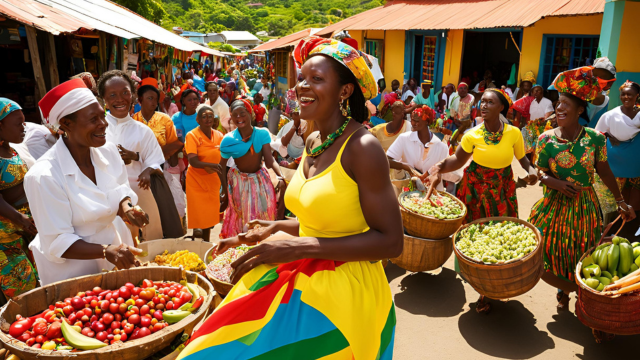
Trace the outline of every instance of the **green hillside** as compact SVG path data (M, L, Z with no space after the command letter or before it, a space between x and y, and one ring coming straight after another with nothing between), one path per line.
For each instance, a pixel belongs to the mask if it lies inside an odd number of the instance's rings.
M185 30L205 33L227 30L245 30L255 33L261 31L266 31L273 37L283 36L310 27L324 27L366 10L382 5L385 0L238 0L234 1L226 0L114 0L118 3L161 25L165 28L170 29L175 26L180 26ZM246 6L260 2L264 6Z

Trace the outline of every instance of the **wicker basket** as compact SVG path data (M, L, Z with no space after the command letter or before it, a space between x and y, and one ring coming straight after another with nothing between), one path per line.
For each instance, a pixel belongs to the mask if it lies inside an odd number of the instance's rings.
M508 217L491 217L474 221L460 228L453 237L454 251L458 260L461 274L478 293L492 299L509 299L523 294L532 289L539 281L544 271L542 251L542 238L537 228L526 221L520 219ZM538 245L534 251L520 259L504 264L486 264L478 262L461 253L455 246L458 234L464 229L473 224L485 223L491 221L509 221L525 225L531 229L535 234Z
M214 297L214 293L211 283L204 277L195 273L187 272L187 282L199 284L201 294L207 296L200 310L188 316L184 319L144 338L118 343L95 350L72 352L33 349L20 341L9 337L5 332L0 331L0 340L4 348L24 360L53 359L58 360L64 359L85 360L135 360L144 359L166 347L178 336L182 333L191 334L195 326L202 321L206 314ZM127 270L112 271L105 273L74 278L35 289L12 299L0 311L0 321L2 329L8 329L10 325L15 319L17 314L28 316L41 312L50 305L74 294L98 286L104 289L116 289L128 282L138 283L144 279L148 279L156 281L181 281L183 272L180 268L164 267L140 267Z
M205 272L208 278L212 284L216 292L223 298L230 292L233 287L233 284L221 281L212 276L207 268ZM213 259L213 252L215 251L215 247L213 247L207 251L203 260L207 266Z
M398 198L402 217L403 225L409 235L421 238L430 239L442 239L447 238L456 232L462 224L466 216L467 212L466 206L458 199L454 196L445 192L438 192L442 196L447 196L457 202L464 211L460 218L448 220L442 220L418 214L407 209L402 206L402 199L407 196L421 192L413 191L401 193Z
M576 304L576 314L579 320L585 325L593 329L613 334L624 335L631 335L640 334L640 294L633 294L614 297L605 296L586 285L579 274L582 274L582 262L584 258L592 254L597 245L587 251L580 259L576 268L576 282L578 286L578 300ZM603 232L603 237L608 234L611 227L620 217L609 224Z
M449 258L453 251L453 243L450 237L444 239L436 240L419 238L404 234L404 246L402 254L398 257L390 259L392 263L406 270L413 272L431 271L441 267Z

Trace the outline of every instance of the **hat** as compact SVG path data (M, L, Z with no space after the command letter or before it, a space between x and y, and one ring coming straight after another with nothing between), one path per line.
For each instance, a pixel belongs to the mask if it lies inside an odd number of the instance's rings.
M435 118L433 109L426 105L421 106L423 107L419 107L413 110L412 114L415 114L419 116L422 120L427 122L428 124L432 124L434 119Z
M594 68L602 69L606 70L611 73L615 78L616 74L616 68L607 57L600 57L602 58L597 58L594 62Z
M6 98L0 98L0 121L13 112L17 110L21 110L22 109L18 103L10 99Z
M431 86L432 85L432 81L430 80L426 80L420 85L427 85Z
M157 89L158 89L158 82L155 78L151 77L148 77L144 79L139 83L139 87L145 86L150 85L148 86L152 86Z
M602 89L598 81L598 78L594 76L591 67L583 67L581 68L569 70L559 73L553 82L553 85L556 90L562 93L567 93L575 96L582 100L589 102L595 99L598 94L602 92Z
M303 39L299 42L294 51L294 58L299 69L311 55L318 54L326 55L332 58L348 68L354 75L359 85L366 101L378 95L378 86L371 70L372 65L367 57L362 55L362 53L345 43L332 39L327 39L315 36Z
M536 78L533 72L531 71L529 71L525 73L521 80L522 81L527 81L532 83L533 84L537 83L536 82Z
M64 117L82 109L94 103L99 103L93 93L89 90L81 79L74 79L63 83L53 88L42 98L38 104L40 109L44 124L56 129L59 127L59 120Z

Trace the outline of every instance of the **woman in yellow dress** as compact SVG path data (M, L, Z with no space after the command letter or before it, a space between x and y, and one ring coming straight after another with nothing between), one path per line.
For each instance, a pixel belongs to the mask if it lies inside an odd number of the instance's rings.
M380 259L398 256L402 252L403 236L401 217L388 175L389 167L385 154L377 140L360 124L367 119L365 100L377 93L377 86L366 61L356 49L335 40L312 37L301 41L294 52L298 64L302 65L301 78L296 90L301 107L301 117L314 121L319 131L309 136L300 166L289 185L285 197L286 206L298 216L299 221L253 222L262 226L247 235L220 241L217 254L243 243L253 244L280 230L293 235L294 239L259 243L235 262L232 280L236 284L223 302L192 337L178 359L241 358L257 358L262 356L279 359L392 359L395 322L395 313L390 291ZM362 154L367 154L367 161L362 161Z

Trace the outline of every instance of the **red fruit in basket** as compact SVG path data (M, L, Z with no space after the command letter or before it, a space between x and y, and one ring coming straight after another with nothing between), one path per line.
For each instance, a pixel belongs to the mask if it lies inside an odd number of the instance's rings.
M120 329L121 327L121 323L118 321L113 321L112 323L111 321L110 327L113 329Z
M18 340L25 342L31 338L32 338L31 334L28 332L26 332L24 333L18 337ZM39 335L37 336L41 336L43 335Z
M176 290L172 289L167 293L168 296L172 298L175 297L176 293Z
M146 304L145 300L141 299L137 299L136 301L135 299L135 305L139 307L140 308Z
M95 337L96 333L94 331L90 330L86 336L94 338L92 337Z
M104 323L104 324L108 325L111 324L114 320L114 315L110 313L105 313L104 315L103 313L102 319Z
M36 341L35 341L36 339L32 337L31 337L26 341L26 345L28 346L32 346L34 345Z
M85 302L79 297L73 297L71 301L71 307L72 305L74 309L79 310L85 308Z
M90 307L92 308L96 308L98 305L99 304L97 299L92 299L90 303Z
M93 291L89 291L91 290L85 292L85 297L90 297L94 296L94 295Z
M110 334L108 334L107 337L107 339L111 341L112 340L114 339L114 335Z
M130 323L136 325L140 323L140 316L138 314L134 314L128 317L128 323Z
M139 297L144 300L148 301L152 300L155 295L155 290L151 288L152 289L145 289L140 292Z
M119 334L121 338L119 339L124 342L124 341L128 340L126 339L128 338L126 333L121 333Z
M117 304L121 304L125 303L125 299L121 297L118 297L116 301Z
M161 304L157 304L155 307L156 310L164 310L165 306L163 303L159 303Z
M119 311L119 304L114 303L110 303L109 307L109 311L114 314L118 313Z
M100 294L104 291L99 287L94 287L92 290L94 293Z
M128 324L123 324L123 329L124 333L129 334L131 334L133 331L135 326L133 324L127 323Z
M153 325L153 331L154 333L158 331L163 329L165 327L161 324L163 323L155 323L157 324Z
M134 314L138 314L140 313L140 309L136 306L131 306L129 310L130 311L134 313Z
M67 319L69 319L69 320L72 324L76 322L77 321L77 317L75 313L72 313L68 315Z
M76 296L76 297L80 297L81 298L86 296L86 293L84 292L78 292Z
M124 303L120 304L119 305L118 312L120 312L122 314L126 313L128 309L128 305Z
M143 327L149 327L151 324L151 319L149 317L143 316L145 317L141 317L140 321L140 325Z
M111 292L107 293L105 296L104 294L104 299L108 301L110 301L112 298L112 293Z
M138 296L142 290L140 287L134 287L131 291L132 296Z
M51 339L63 338L61 327L61 323L58 321L54 321L49 327L46 333L46 336Z
M172 301L168 301L165 306L167 310L173 310L174 306L174 303Z
M102 331L103 332L98 332L96 335L96 339L100 341L103 341L107 339L108 334L106 332Z
M40 343L37 343L33 344L32 348L36 349L40 349L41 348L41 344Z
M140 327L139 338L141 338L150 335L151 333L150 329L146 327L142 327L141 329Z
M143 288L150 288L154 286L153 282L151 280L145 279L144 278L142 285Z
M99 320L97 316L96 315L92 315L90 318L90 322L93 323Z
M46 323L38 322L33 325L33 331L35 335L42 335L46 334L47 330L47 326L48 327Z
M35 338L35 342L40 343L44 343L45 336L43 335L37 335Z
M78 327L83 328L83 323L81 321L77 320L73 325L76 326L80 326Z
M88 316L84 315L81 315L83 316L79 319L84 323L90 322L88 321L90 320Z
M158 321L162 321L163 319L162 315L162 311L158 310L154 312L153 317L157 319Z
M83 309L83 311L84 315L91 316L93 315L93 311L89 308L87 308Z
M92 330L88 327L84 327L81 331L81 335L82 333L83 335L88 336L88 333Z
M109 311L109 307L110 303L106 300L101 300L99 304L101 310L105 311Z
M75 310L72 306L68 305L65 304L65 305L62 309L63 312L67 317L75 311Z
M125 286L123 286L119 289L120 297L121 297L125 299L129 299L131 295L131 289Z
M112 329L109 327L107 327L106 330L107 334L111 334L113 333L113 329Z
M144 305L140 307L140 311L139 313L142 317L150 312L150 307L148 305Z
M62 309L63 308L67 305L66 303L59 301L55 303L55 307L58 308Z
M122 315L118 313L116 314L114 314L115 320L116 321L120 321L118 322L122 321Z
M83 310L79 311L75 313L77 318L79 319L80 318L85 315Z

